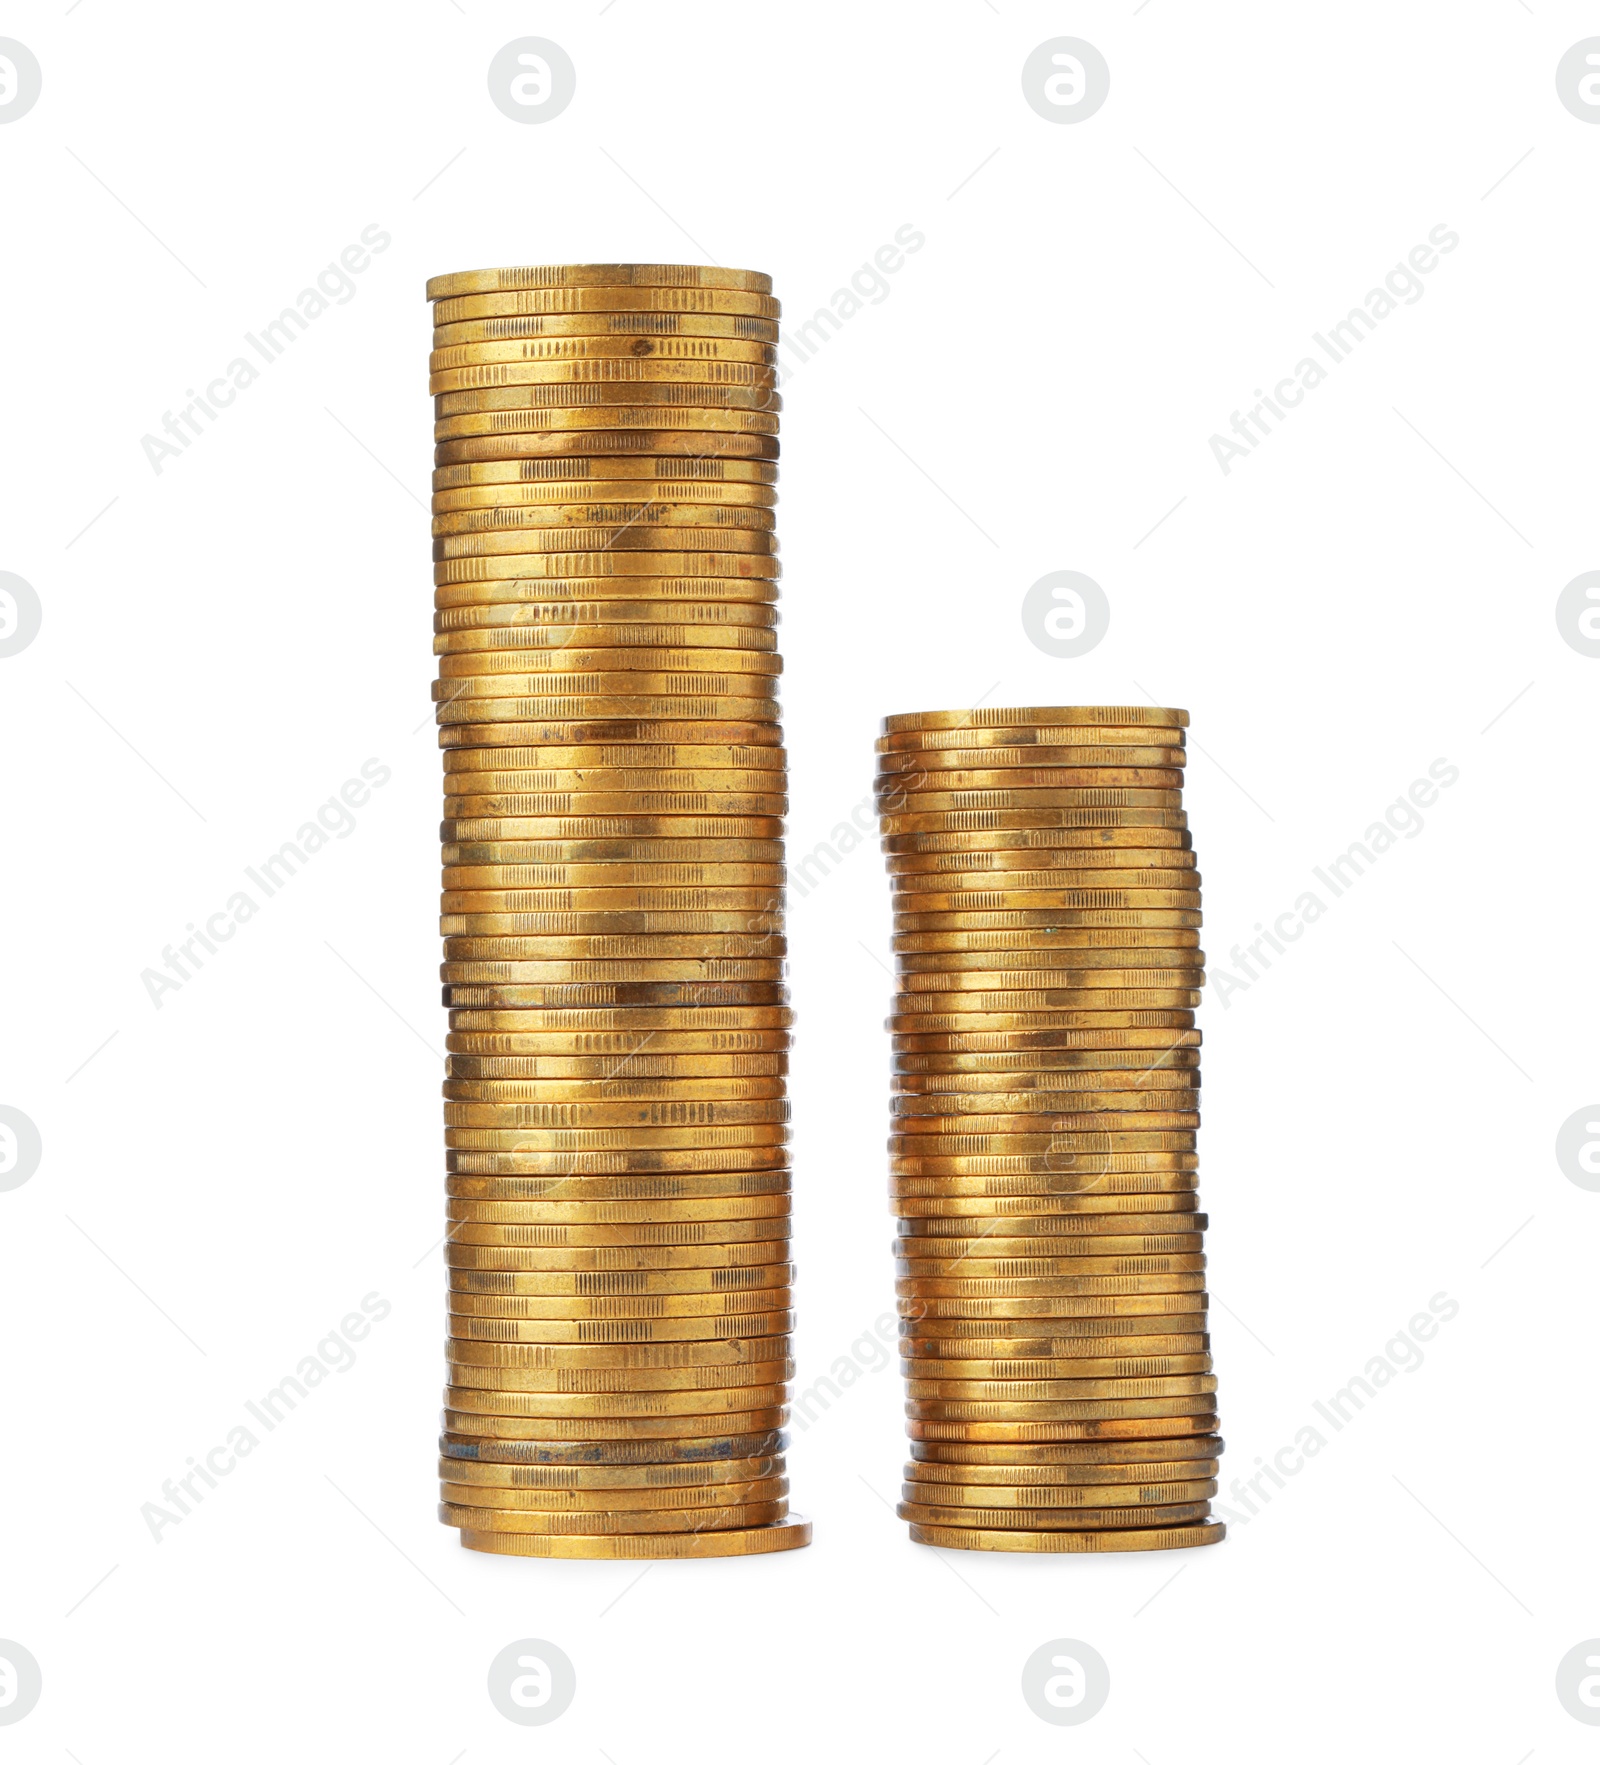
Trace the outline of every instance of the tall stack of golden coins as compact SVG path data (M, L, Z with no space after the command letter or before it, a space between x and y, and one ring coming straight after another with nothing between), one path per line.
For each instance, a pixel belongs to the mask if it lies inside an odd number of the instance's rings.
M435 434L436 709L444 755L443 908L450 1315L440 1517L473 1549L532 1557L712 1557L783 1551L809 1542L809 1524L789 1514L783 1454L791 1328L783 854L786 766L777 698L777 305L765 274L695 266L599 265L486 270L433 278Z
M1168 1549L1217 1542L1226 1528L1209 1517L1220 1453L1197 1191L1200 886L1182 801L1186 712L1161 708L1053 707L920 713L886 718L878 755L877 800L894 897L892 1196L911 1457L899 1510L915 1541L949 1548L1048 1553Z

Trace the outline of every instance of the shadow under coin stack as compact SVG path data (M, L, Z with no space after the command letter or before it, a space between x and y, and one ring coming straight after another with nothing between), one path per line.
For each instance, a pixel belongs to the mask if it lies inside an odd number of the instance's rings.
M1217 1542L1226 1528L1209 1519L1219 1454L1196 1175L1200 890L1181 797L1186 712L1165 709L1060 707L890 716L878 745L877 802L894 895L896 972L891 1190L898 1219L897 1282L912 1453L899 1510L916 1542L951 1548L1054 1554L1166 1549Z
M783 1551L809 1542L810 1524L789 1515L783 1451L791 1327L782 831L787 773L776 696L776 303L766 275L685 265L486 270L432 279L437 702L445 771L442 926L450 1056L446 1089L450 1311L441 1516L471 1549L533 1557L715 1557Z

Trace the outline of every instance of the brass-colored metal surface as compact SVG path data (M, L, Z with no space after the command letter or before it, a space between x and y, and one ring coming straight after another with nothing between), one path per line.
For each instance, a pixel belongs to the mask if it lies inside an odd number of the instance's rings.
M440 1515L472 1549L539 1557L622 1559L758 1554L808 1543L810 1525L788 1517L782 1426L793 1365L783 836L788 776L777 702L777 305L765 274L691 265L580 265L474 270L432 279L436 327L427 373L435 400L433 696L443 761L441 977L449 1027L444 1100L449 1304ZM1197 962L1138 962L1141 988L1192 989ZM1122 766L1170 787L1175 743ZM1141 860L1120 869L1188 889L1188 870Z
M1204 1283L1206 1215L1198 1211L1199 1033L1192 1025L1204 984L1199 873L1183 809L1186 712L1149 707L1050 707L911 714L885 719L874 788L893 896L896 994L887 1025L894 1042L890 1190L902 1369L913 1454L899 1510L915 1541L955 1548L1048 1552L1178 1548L1221 1538L1222 1526L1207 1524L1220 1450Z

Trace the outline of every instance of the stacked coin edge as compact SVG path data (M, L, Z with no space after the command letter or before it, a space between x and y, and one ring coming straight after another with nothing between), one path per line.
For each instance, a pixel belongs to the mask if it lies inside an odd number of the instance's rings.
M783 1429L792 1370L783 861L786 767L777 702L777 304L764 274L680 265L587 265L484 270L432 278L436 711L445 769L442 926L450 1056L445 1089L450 1320L439 1514L471 1549L516 1556L649 1559L763 1554L809 1543L810 1525L788 1511Z
M1197 1186L1200 883L1181 799L1187 712L1155 707L1031 707L903 714L884 719L875 790L895 906L891 1190L910 1451L899 1510L916 1542L948 1548L1055 1554L1183 1548L1220 1541L1226 1528L1209 1517L1220 1457Z

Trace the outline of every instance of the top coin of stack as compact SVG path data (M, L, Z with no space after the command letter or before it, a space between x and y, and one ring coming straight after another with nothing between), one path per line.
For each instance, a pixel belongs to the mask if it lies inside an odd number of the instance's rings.
M894 1095L891 1164L902 1350L912 1451L899 1511L916 1541L944 1547L1044 1553L1165 1549L1216 1542L1225 1528L1208 1518L1220 1454L1197 1195L1198 1004L1203 978L1199 881L1182 801L1186 712L1159 708L1057 707L890 716L878 745L877 800L895 907Z
M436 398L434 501L436 708L445 767L442 928L450 1058L445 1090L451 1307L440 1515L471 1549L538 1557L709 1557L785 1550L809 1542L810 1525L788 1514L784 1445L791 1322L782 837L787 771L777 704L776 303L764 274L693 266L599 265L485 270L435 278L430 388Z

